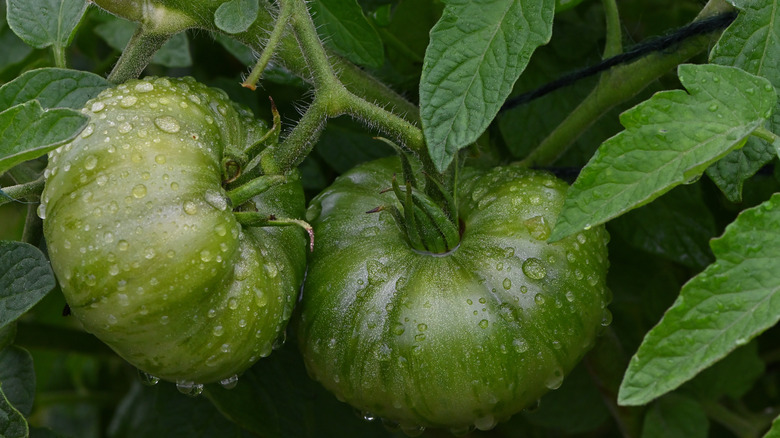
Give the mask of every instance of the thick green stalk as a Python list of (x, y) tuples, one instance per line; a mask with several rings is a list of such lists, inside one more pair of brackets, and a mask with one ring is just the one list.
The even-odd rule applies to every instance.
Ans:
[[(694, 37), (683, 42), (671, 53), (653, 53), (633, 63), (616, 67), (605, 75), (606, 79), (600, 81), (594, 89), (566, 119), (552, 132), (542, 142), (522, 163), (528, 166), (548, 166), (555, 162), (591, 125), (615, 106), (631, 98), (661, 76), (685, 61), (710, 47), (717, 39), (720, 34), (708, 34)], [(701, 19), (734, 9), (723, 0), (710, 0), (697, 17)]]
[(151, 60), (156, 52), (170, 39), (171, 35), (154, 33), (146, 31), (142, 25), (137, 28), (108, 77), (108, 80), (114, 83), (122, 83), (130, 79), (139, 77)]

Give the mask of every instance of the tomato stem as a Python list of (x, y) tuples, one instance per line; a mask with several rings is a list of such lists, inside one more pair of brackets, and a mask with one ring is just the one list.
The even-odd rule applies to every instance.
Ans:
[(275, 186), (286, 182), (286, 177), (282, 175), (262, 175), (238, 187), (228, 191), (227, 195), (231, 202), (233, 207), (237, 207), (248, 201), (255, 196), (264, 192)]
[(26, 198), (37, 198), (43, 190), (46, 181), (41, 177), (41, 178), (31, 182), (16, 185), (0, 189), (0, 206), (11, 202), (26, 203), (30, 203), (20, 200)]
[(108, 80), (114, 83), (122, 83), (130, 79), (138, 78), (143, 71), (152, 59), (155, 53), (170, 39), (171, 35), (155, 33), (145, 30), (143, 25), (140, 25), (134, 33), (108, 77)]
[(274, 25), (271, 33), (255, 65), (247, 78), (243, 82), (241, 86), (254, 90), (264, 71), (276, 51), (282, 37), (292, 14), (292, 8), (289, 2), (281, 1), (278, 16)]
[(308, 223), (302, 220), (291, 218), (278, 217), (257, 212), (234, 212), (235, 216), (238, 222), (242, 224), (242, 225), (263, 227), (270, 226), (298, 226), (305, 230), (309, 237), (309, 247), (310, 251), (314, 251), (314, 234), (313, 227)]

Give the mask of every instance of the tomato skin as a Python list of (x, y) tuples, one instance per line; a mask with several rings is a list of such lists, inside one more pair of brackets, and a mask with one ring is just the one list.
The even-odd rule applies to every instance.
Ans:
[[(224, 93), (187, 79), (154, 78), (130, 81), (106, 91), (87, 104), (84, 111), (92, 120), (81, 136), (50, 154), (46, 185), (40, 211), (51, 262), (71, 311), (89, 331), (142, 371), (170, 381), (205, 383), (231, 378), (271, 351), (273, 344), (285, 328), (304, 275), (306, 242), (303, 231), (297, 228), (245, 228), (236, 221), (222, 184), (222, 159), (256, 140), (265, 129), (248, 112), (233, 105)], [(260, 211), (287, 217), (302, 217), (305, 200), (299, 178), (267, 191), (250, 202)]]
[(444, 427), (460, 433), (475, 427), (486, 430), (537, 400), (543, 393), (560, 385), (564, 376), (591, 346), (608, 312), (606, 308), (607, 232), (599, 226), (553, 244), (546, 242), (563, 202), (567, 185), (549, 174), (517, 167), (505, 167), (488, 170), (464, 169), (457, 192), (462, 229), (460, 246), (444, 255), (427, 254), (412, 250), (389, 212), (365, 214), (375, 207), (393, 203), (393, 193), (381, 193), (400, 168), (396, 159), (384, 159), (360, 166), (346, 173), (311, 202), (307, 217), (314, 227), (317, 243), (311, 257), (301, 303), (299, 342), (309, 373), (338, 397), (371, 416), (378, 416), (411, 431), (418, 427)]

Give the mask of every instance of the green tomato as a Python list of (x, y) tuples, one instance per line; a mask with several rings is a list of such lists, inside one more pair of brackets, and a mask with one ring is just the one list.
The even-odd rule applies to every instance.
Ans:
[(366, 214), (371, 209), (394, 202), (393, 193), (385, 191), (393, 175), (401, 171), (397, 159), (385, 159), (359, 166), (341, 176), (336, 182), (313, 200), (307, 214), (318, 240), (311, 257), (301, 303), (299, 342), (309, 373), (337, 396), (362, 411), (367, 418), (379, 417), (411, 434), (428, 427), (442, 427), (462, 434), (473, 428), (488, 429), (538, 400), (546, 391), (559, 387), (565, 376), (593, 344), (596, 335), (611, 318), (606, 306), (609, 299), (605, 282), (608, 236), (603, 227), (596, 227), (554, 243), (546, 243), (562, 206), (567, 185), (548, 173), (510, 166), (489, 170), (463, 169), (457, 189), (461, 234), (460, 245), (443, 255), (413, 250), (389, 211)]
[[(39, 214), (44, 220), (44, 231), (51, 262), (69, 306), (86, 330), (96, 335), (130, 363), (149, 375), (179, 383), (180, 391), (197, 391), (204, 383), (221, 381), (226, 385), (258, 359), (269, 354), (275, 341), (283, 334), (303, 277), (307, 246), (303, 230), (294, 228), (248, 228), (238, 224), (223, 186), (222, 163), (256, 141), (266, 131), (263, 122), (254, 120), (250, 113), (232, 104), (224, 92), (204, 86), (191, 79), (152, 78), (131, 81), (105, 91), (86, 105), (84, 112), (92, 120), (78, 138), (50, 153)], [(299, 178), (292, 176), (290, 181), (258, 196), (241, 208), (287, 217), (302, 217), (305, 202)]]

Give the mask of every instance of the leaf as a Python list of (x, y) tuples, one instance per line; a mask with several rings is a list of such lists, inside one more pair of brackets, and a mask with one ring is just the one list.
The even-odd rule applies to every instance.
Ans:
[(116, 438), (156, 437), (175, 438), (205, 438), (218, 437), (249, 438), (250, 436), (237, 425), (227, 419), (217, 411), (211, 403), (203, 397), (190, 398), (178, 393), (171, 383), (162, 383), (152, 388), (142, 386), (136, 379), (131, 386), (129, 391), (117, 408), (108, 429), (108, 436)]
[(708, 244), (709, 240), (715, 235), (716, 229), (714, 217), (704, 202), (699, 184), (678, 187), (649, 205), (644, 206), (618, 218), (612, 222), (612, 229), (632, 246), (696, 269), (701, 269), (711, 263), (712, 259)]
[(648, 203), (678, 185), (696, 178), (711, 164), (733, 149), (742, 145), (747, 136), (766, 121), (775, 105), (777, 97), (772, 86), (764, 79), (727, 66), (685, 64), (678, 68), (679, 79), (688, 91), (676, 90), (660, 92), (621, 115), (621, 122), (626, 129), (603, 143), (570, 189), (550, 240), (555, 241), (580, 230), (603, 223), (625, 212)]
[(770, 429), (763, 437), (764, 438), (780, 438), (780, 414), (779, 416), (775, 418)]
[(22, 414), (11, 405), (6, 398), (3, 392), (3, 386), (1, 381), (0, 384), (0, 437), (7, 438), (27, 438), (28, 434), (28, 426), (26, 421)]
[(422, 124), (430, 155), (439, 171), (445, 170), (458, 150), (474, 142), (484, 131), (495, 116), (536, 48), (550, 41), (555, 4), (554, 0), (448, 0), (441, 18), (430, 32), (431, 40), (426, 51), (420, 83), (420, 103)]
[(709, 421), (701, 405), (697, 401), (677, 395), (673, 395), (659, 400), (650, 408), (645, 416), (641, 437), (646, 438), (706, 438), (708, 433)]
[(256, 19), (259, 9), (259, 4), (258, 0), (230, 0), (220, 5), (215, 12), (215, 25), (220, 29), (230, 34), (245, 32)]
[[(732, 4), (742, 11), (723, 35), (710, 53), (710, 62), (738, 67), (748, 72), (768, 79), (776, 89), (780, 91), (780, 3), (776, 0), (760, 0), (756, 1), (730, 0)], [(760, 140), (751, 138), (744, 148), (734, 151), (708, 169), (707, 174), (732, 202), (740, 202), (742, 197), (742, 185), (744, 180), (752, 176), (776, 155), (774, 149), (768, 144)], [(780, 102), (779, 100), (768, 129), (780, 134)]]
[[(190, 53), (189, 44), (186, 33), (182, 32), (172, 36), (155, 54), (151, 62), (155, 64), (173, 68), (182, 67), (188, 67), (192, 65), (192, 59)], [(103, 23), (95, 26), (94, 31), (97, 34), (111, 47), (122, 52), (135, 31), (137, 24), (129, 21), (112, 16)]]
[(29, 416), (32, 410), (34, 396), (35, 394), (35, 372), (33, 366), (33, 359), (29, 352), (21, 348), (14, 346), (0, 350), (0, 381), (3, 385), (2, 389), (8, 400), (22, 415)]
[(741, 398), (750, 390), (765, 371), (765, 364), (759, 355), (757, 342), (752, 342), (735, 350), (712, 366), (704, 370), (693, 379), (685, 384), (682, 388), (692, 392), (700, 399), (704, 398), (712, 400), (717, 400), (726, 395), (736, 400)]
[(81, 131), (87, 123), (87, 117), (74, 110), (63, 108), (44, 110), (38, 101), (34, 100), (26, 103), (14, 106), (0, 113), (0, 174), (19, 163), (39, 157), (63, 143), (71, 139)]
[(33, 49), (22, 41), (10, 28), (5, 20), (6, 14), (6, 6), (5, 2), (0, 2), (0, 13), (3, 17), (0, 20), (0, 45), (3, 49), (0, 52), (0, 73), (11, 67), (15, 64), (22, 62), (26, 57), (32, 53)]
[(31, 245), (25, 243), (12, 241), (0, 241), (0, 328), (5, 326), (23, 314), (55, 287), (55, 279), (49, 263), (41, 251)]
[(17, 330), (16, 325), (12, 323), (4, 326), (0, 327), (0, 350), (1, 350), (14, 343)]
[(33, 100), (37, 100), (43, 108), (51, 108), (62, 107), (76, 109), (83, 107), (86, 101), (94, 97), (101, 91), (109, 87), (110, 83), (101, 76), (88, 72), (75, 70), (55, 68), (42, 68), (26, 72), (12, 81), (0, 87), (0, 109), (4, 109)]
[(67, 47), (72, 39), (74, 31), (82, 18), (87, 7), (87, 0), (7, 0), (8, 10), (8, 24), (17, 35), (29, 45), (38, 48), (45, 48), (53, 45), (57, 47)]
[(377, 422), (367, 422), (357, 417), (350, 406), (339, 401), (319, 384), (308, 377), (301, 357), (294, 342), (288, 342), (285, 346), (257, 363), (240, 377), (237, 386), (229, 391), (216, 385), (207, 388), (206, 395), (225, 416), (255, 435), (267, 438), (367, 437), (382, 438), (392, 436)]
[(367, 20), (356, 0), (317, 0), (309, 3), (315, 24), (322, 29), (323, 35), (327, 35), (325, 42), (337, 52), (356, 64), (376, 68), (381, 66), (384, 61), (384, 47), (378, 34)]
[(733, 223), (727, 226), (723, 236), (710, 242), (716, 258), (714, 263), (683, 286), (680, 295), (658, 324), (646, 336), (630, 363), (619, 391), (618, 403), (624, 405), (641, 405), (677, 387), (776, 323), (780, 318), (780, 278), (777, 274), (780, 265), (780, 194), (775, 194), (769, 200), (754, 208), (743, 211)]

